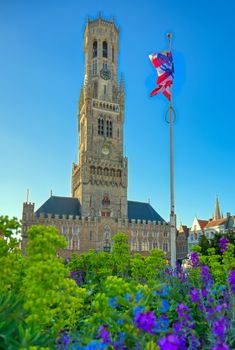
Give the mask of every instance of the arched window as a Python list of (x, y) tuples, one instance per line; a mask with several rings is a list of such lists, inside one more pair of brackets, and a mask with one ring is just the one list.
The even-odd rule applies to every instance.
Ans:
[(112, 88), (112, 102), (116, 103), (117, 101), (117, 90), (115, 85), (113, 85)]
[(99, 135), (103, 136), (104, 134), (104, 122), (103, 118), (99, 118), (98, 121), (98, 135)]
[(149, 244), (147, 238), (144, 238), (142, 241), (141, 246), (141, 250), (144, 251), (148, 251), (149, 249)]
[(169, 243), (165, 242), (163, 244), (163, 251), (168, 252), (168, 244)]
[(112, 61), (114, 64), (114, 46), (112, 46)]
[(97, 100), (98, 96), (98, 81), (94, 81), (93, 92), (93, 98), (96, 98)]
[(131, 244), (131, 250), (134, 251), (139, 251), (139, 247), (138, 240), (135, 236), (133, 239), (132, 237)]
[(107, 120), (106, 123), (106, 135), (107, 137), (111, 137), (112, 139), (113, 131), (112, 122), (111, 120)]
[(79, 238), (77, 236), (73, 236), (71, 242), (71, 249), (74, 250), (78, 250), (80, 248), (79, 245)]
[(104, 58), (108, 58), (108, 45), (106, 41), (104, 41), (103, 44), (103, 56)]
[(97, 60), (94, 60), (93, 63), (92, 70), (93, 76), (96, 75), (97, 75)]
[(97, 41), (94, 41), (93, 44), (93, 58), (97, 57), (97, 48), (98, 46)]
[(158, 243), (155, 239), (152, 243), (152, 248), (154, 249), (158, 248)]

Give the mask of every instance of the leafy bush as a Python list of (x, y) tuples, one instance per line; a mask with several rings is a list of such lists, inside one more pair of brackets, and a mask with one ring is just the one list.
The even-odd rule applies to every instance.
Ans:
[(174, 271), (166, 265), (165, 255), (161, 250), (153, 249), (148, 256), (144, 257), (137, 253), (132, 258), (127, 243), (127, 235), (120, 233), (113, 237), (114, 244), (110, 253), (90, 251), (79, 256), (74, 254), (66, 266), (56, 253), (66, 245), (64, 239), (54, 227), (33, 226), (28, 232), (27, 257), (22, 256), (13, 233), (20, 227), (16, 219), (10, 220), (6, 217), (1, 217), (0, 232), (3, 239), (0, 242), (0, 270), (4, 274), (0, 284), (0, 348), (12, 350), (19, 349), (23, 350), (56, 349), (60, 350), (91, 349), (147, 349), (151, 350), (184, 349), (226, 350), (235, 348), (235, 276), (234, 245), (226, 240), (219, 240), (219, 248), (209, 247), (206, 252), (199, 245), (191, 255), (189, 268), (185, 270), (178, 266)]

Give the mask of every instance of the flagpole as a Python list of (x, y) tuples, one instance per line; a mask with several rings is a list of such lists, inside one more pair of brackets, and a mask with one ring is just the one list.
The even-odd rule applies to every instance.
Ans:
[[(176, 268), (176, 218), (175, 214), (174, 195), (174, 155), (173, 134), (173, 124), (176, 116), (173, 108), (172, 101), (172, 84), (170, 88), (171, 89), (170, 100), (170, 105), (168, 110), (170, 115), (170, 122), (169, 120), (170, 128), (170, 232), (171, 254), (171, 264), (172, 268)], [(171, 51), (172, 41), (172, 33), (168, 33), (167, 35), (169, 42), (169, 51)], [(173, 114), (174, 112), (174, 116), (173, 118)]]

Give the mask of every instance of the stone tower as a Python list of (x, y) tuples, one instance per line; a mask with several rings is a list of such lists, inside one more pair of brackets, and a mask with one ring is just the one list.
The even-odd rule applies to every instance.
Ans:
[(94, 20), (88, 20), (85, 28), (84, 37), (85, 67), (84, 83), (81, 89), (78, 108), (79, 151), (78, 164), (73, 164), (72, 169), (72, 196), (79, 199), (81, 206), (81, 215), (84, 217), (92, 217), (101, 216), (127, 219), (127, 177), (128, 173), (127, 164), (127, 158), (123, 156), (124, 99), (124, 84), (122, 79), (118, 80), (119, 27), (118, 29), (113, 21), (104, 20), (100, 15), (99, 18)]

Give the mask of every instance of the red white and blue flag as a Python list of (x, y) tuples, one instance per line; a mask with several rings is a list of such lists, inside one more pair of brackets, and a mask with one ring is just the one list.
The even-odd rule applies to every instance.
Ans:
[(150, 55), (149, 56), (150, 59), (152, 63), (156, 69), (158, 74), (158, 78), (156, 82), (159, 85), (151, 92), (150, 96), (153, 96), (161, 92), (166, 96), (169, 101), (171, 100), (171, 89), (173, 81), (174, 75), (174, 67), (172, 53), (170, 52), (165, 52), (161, 53), (154, 53)]

